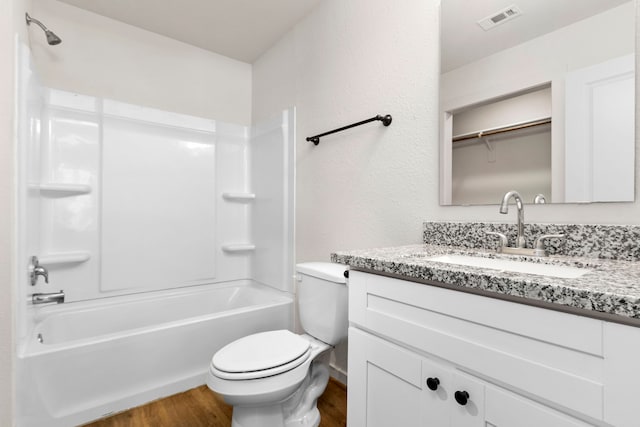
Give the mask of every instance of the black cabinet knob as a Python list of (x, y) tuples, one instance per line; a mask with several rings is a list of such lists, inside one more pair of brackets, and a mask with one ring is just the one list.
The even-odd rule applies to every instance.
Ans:
[(454, 394), (455, 399), (457, 403), (463, 406), (467, 404), (469, 399), (469, 393), (466, 391), (456, 391)]
[(440, 383), (439, 379), (436, 377), (429, 377), (428, 379), (427, 377), (426, 383), (428, 388), (433, 391), (437, 390)]

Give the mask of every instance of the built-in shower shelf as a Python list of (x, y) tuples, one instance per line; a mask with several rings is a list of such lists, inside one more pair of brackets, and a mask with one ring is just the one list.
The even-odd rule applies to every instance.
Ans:
[(85, 251), (77, 251), (73, 252), (65, 252), (51, 253), (43, 255), (39, 257), (39, 263), (45, 266), (57, 264), (61, 264), (82, 263), (88, 261), (91, 257), (90, 253)]
[(63, 197), (89, 194), (92, 190), (91, 186), (86, 184), (51, 183), (42, 183), (40, 184), (33, 184), (29, 186), (32, 188), (38, 189), (43, 196), (50, 197)]
[(224, 245), (222, 246), (222, 250), (226, 252), (230, 252), (234, 253), (241, 252), (247, 252), (254, 251), (255, 249), (255, 245), (250, 243), (246, 243), (242, 244), (230, 244)]
[(222, 194), (222, 196), (225, 200), (234, 201), (251, 201), (255, 199), (256, 197), (257, 196), (253, 193), (237, 192), (226, 192)]

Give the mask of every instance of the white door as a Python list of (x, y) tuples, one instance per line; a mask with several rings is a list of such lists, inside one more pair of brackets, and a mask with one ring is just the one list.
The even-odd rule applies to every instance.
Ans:
[(635, 140), (634, 135), (635, 101), (635, 55), (629, 55), (571, 72), (566, 74), (565, 195), (565, 202), (618, 201), (634, 201), (634, 152)]

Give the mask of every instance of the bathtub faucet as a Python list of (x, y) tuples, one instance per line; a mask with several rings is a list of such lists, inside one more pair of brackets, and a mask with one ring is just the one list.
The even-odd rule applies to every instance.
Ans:
[(31, 287), (37, 285), (38, 276), (43, 276), (45, 280), (45, 283), (49, 283), (48, 273), (47, 269), (39, 264), (39, 260), (36, 256), (32, 256), (30, 266), (29, 265)]
[(52, 293), (34, 293), (32, 296), (32, 304), (38, 304), (51, 303), (55, 302), (59, 304), (64, 303), (65, 297), (63, 290), (60, 290), (60, 292)]

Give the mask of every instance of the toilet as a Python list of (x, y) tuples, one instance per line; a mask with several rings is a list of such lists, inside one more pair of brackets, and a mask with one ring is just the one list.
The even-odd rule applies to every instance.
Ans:
[(207, 377), (207, 384), (210, 389), (222, 396), (227, 403), (233, 406), (232, 427), (317, 427), (320, 422), (320, 416), (316, 403), (318, 398), (324, 391), (329, 379), (328, 356), (329, 350), (347, 336), (348, 324), (348, 298), (345, 274), (347, 267), (340, 264), (321, 262), (310, 262), (295, 265), (298, 276), (297, 298), (300, 322), (305, 333), (299, 335), (287, 330), (277, 330), (252, 334), (232, 342), (216, 352), (212, 359)]

